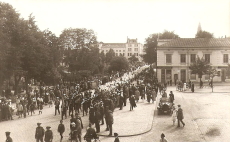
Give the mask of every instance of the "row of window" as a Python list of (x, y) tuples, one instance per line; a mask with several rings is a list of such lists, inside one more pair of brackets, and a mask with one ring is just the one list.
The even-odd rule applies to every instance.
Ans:
[(134, 45), (134, 47), (138, 47), (138, 44), (128, 44), (129, 47), (133, 47), (131, 46)]
[[(132, 53), (129, 53), (126, 55), (131, 56), (132, 56)], [(138, 56), (138, 53), (134, 53), (134, 56)]]
[[(115, 53), (115, 56), (125, 56), (125, 53)], [(129, 53), (126, 55), (131, 56), (132, 56), (132, 54), (133, 53)], [(138, 53), (134, 53), (133, 55), (135, 56), (138, 56)]]
[[(132, 48), (128, 48), (128, 51), (132, 51)], [(138, 51), (138, 48), (134, 48), (134, 51)], [(116, 50), (116, 52), (121, 52), (123, 51), (121, 50)], [(109, 50), (105, 50), (105, 53), (109, 52), (107, 51)], [(124, 53), (126, 51), (124, 50), (123, 50)]]
[[(172, 54), (166, 54), (166, 63), (172, 63)], [(186, 54), (180, 54), (180, 62), (182, 63), (186, 63)], [(228, 63), (229, 62), (229, 58), (228, 54), (223, 54), (223, 63)], [(196, 58), (196, 54), (190, 54), (190, 61), (191, 63), (195, 62)], [(210, 54), (204, 54), (204, 58), (206, 62), (210, 63)]]

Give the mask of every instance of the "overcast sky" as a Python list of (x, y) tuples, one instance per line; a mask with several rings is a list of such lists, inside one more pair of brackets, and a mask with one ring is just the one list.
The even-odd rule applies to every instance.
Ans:
[(166, 29), (167, 30), (173, 31), (182, 38), (194, 38), (200, 21), (202, 29), (203, 30), (213, 33), (216, 38), (223, 36), (230, 36), (230, 0), (0, 0), (0, 1), (10, 3), (21, 15), (24, 19), (28, 19), (28, 16), (32, 13), (38, 25), (41, 30), (49, 29), (58, 37), (65, 28), (82, 28), (93, 29), (97, 35), (98, 41), (101, 41), (105, 43), (125, 43), (128, 35), (129, 38), (137, 38), (139, 43), (144, 43), (145, 40), (150, 34), (162, 32)]

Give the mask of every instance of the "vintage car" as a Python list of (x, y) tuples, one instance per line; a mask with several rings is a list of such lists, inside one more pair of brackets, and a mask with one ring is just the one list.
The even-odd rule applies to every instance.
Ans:
[(160, 101), (158, 107), (157, 105), (158, 113), (159, 114), (163, 113), (166, 114), (171, 114), (172, 110), (173, 104), (170, 100), (170, 99), (166, 97), (162, 97), (161, 99), (160, 97)]

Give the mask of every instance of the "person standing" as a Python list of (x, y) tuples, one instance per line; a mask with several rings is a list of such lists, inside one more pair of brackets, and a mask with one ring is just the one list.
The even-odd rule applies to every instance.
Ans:
[(160, 142), (168, 142), (167, 139), (166, 139), (164, 134), (162, 132)]
[(58, 96), (57, 99), (55, 101), (55, 114), (56, 116), (56, 112), (57, 110), (60, 115), (59, 104), (60, 106), (60, 101), (58, 100), (59, 98)]
[(153, 104), (155, 100), (156, 102), (156, 97), (157, 95), (155, 91), (155, 90), (154, 88), (151, 92), (152, 98), (152, 102)]
[(12, 138), (10, 136), (10, 132), (6, 131), (8, 132), (5, 132), (6, 137), (6, 141), (4, 142), (13, 142)]
[(41, 101), (38, 105), (39, 109), (39, 116), (41, 112), (42, 115), (43, 106), (43, 103)]
[(112, 111), (107, 108), (109, 107), (106, 107), (106, 109), (105, 118), (110, 132), (108, 136), (112, 136), (112, 126), (114, 122), (113, 116), (113, 112)]
[(170, 91), (169, 97), (171, 102), (173, 103), (174, 101), (174, 95), (172, 91)]
[(178, 121), (178, 127), (180, 127), (180, 121), (183, 125), (184, 128), (185, 124), (183, 121), (184, 117), (183, 115), (183, 111), (181, 107), (181, 105), (178, 105), (177, 117)]
[(63, 120), (60, 120), (60, 124), (58, 126), (58, 132), (60, 133), (61, 139), (62, 141), (63, 137), (63, 133), (65, 132), (65, 127), (63, 123)]
[(121, 95), (119, 99), (120, 99), (119, 104), (120, 110), (122, 110), (123, 106), (124, 101), (123, 103), (124, 99), (123, 95), (119, 94)]
[(48, 126), (46, 127), (47, 131), (46, 129), (45, 134), (44, 141), (47, 142), (52, 142), (53, 138), (53, 132), (49, 129), (52, 127)]
[(192, 81), (191, 90), (193, 93), (194, 91), (194, 83)]
[(36, 128), (35, 135), (36, 142), (40, 142), (39, 141), (43, 142), (44, 132), (44, 130), (42, 126), (41, 128), (41, 123), (37, 123), (37, 126), (39, 127)]

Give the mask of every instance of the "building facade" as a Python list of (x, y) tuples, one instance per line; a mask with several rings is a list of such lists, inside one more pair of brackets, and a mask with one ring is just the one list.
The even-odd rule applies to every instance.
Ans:
[[(229, 78), (229, 74), (227, 74), (228, 66), (230, 62), (229, 58), (230, 54), (230, 39), (226, 38), (218, 38), (220, 39), (214, 38), (177, 38), (179, 39), (174, 39), (159, 46), (157, 50), (157, 75), (159, 82), (167, 82), (172, 80), (173, 84), (176, 80), (180, 80), (184, 82), (188, 82), (190, 80), (194, 82), (199, 82), (198, 75), (190, 73), (189, 67), (194, 60), (195, 62), (197, 55), (201, 58), (203, 57), (206, 61), (210, 63), (212, 67), (218, 71), (218, 76), (213, 77), (213, 81), (218, 82), (225, 81), (225, 79)], [(210, 75), (202, 75), (202, 81), (206, 82), (210, 79)]]
[(106, 54), (111, 49), (113, 49), (115, 53), (115, 56), (123, 56), (127, 59), (131, 57), (133, 55), (139, 59), (139, 61), (142, 61), (142, 57), (141, 56), (143, 53), (143, 44), (139, 43), (138, 43), (137, 39), (131, 39), (127, 38), (127, 42), (125, 43), (99, 43), (99, 48), (100, 52), (104, 52)]

